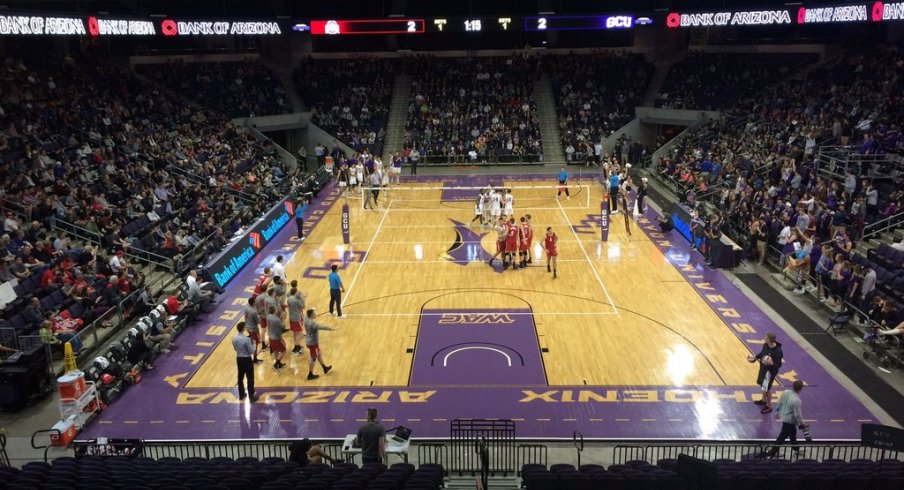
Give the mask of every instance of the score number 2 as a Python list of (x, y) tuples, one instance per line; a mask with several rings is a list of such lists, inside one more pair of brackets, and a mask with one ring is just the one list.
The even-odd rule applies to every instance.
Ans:
[(415, 32), (417, 31), (416, 26), (416, 22), (412, 20), (408, 20), (410, 21), (407, 21), (407, 32)]
[(538, 18), (537, 21), (537, 29), (540, 30), (546, 30), (547, 28), (547, 19), (545, 18)]

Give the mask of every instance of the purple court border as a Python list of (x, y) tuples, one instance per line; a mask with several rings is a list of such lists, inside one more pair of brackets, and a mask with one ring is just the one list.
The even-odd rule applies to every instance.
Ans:
[[(238, 403), (234, 389), (188, 389), (183, 386), (222, 339), (230, 337), (236, 318), (234, 301), (244, 297), (259, 269), (276, 254), (291, 255), (302, 243), (294, 241), (295, 227), (289, 224), (270, 242), (274, 248), (260, 255), (228, 286), (216, 309), (178, 338), (179, 350), (158, 359), (156, 371), (146, 373), (142, 382), (126, 390), (79, 438), (114, 437), (154, 440), (217, 439), (265, 439), (307, 436), (322, 439), (336, 439), (356, 430), (367, 407), (379, 407), (385, 424), (411, 426), (414, 439), (447, 439), (450, 421), (456, 418), (507, 418), (515, 421), (520, 439), (570, 439), (576, 429), (589, 439), (699, 439), (742, 440), (774, 438), (779, 426), (772, 415), (761, 415), (751, 402), (761, 394), (753, 379), (749, 386), (695, 386), (685, 387), (520, 385), (481, 387), (331, 387), (305, 388), (301, 379), (297, 388), (272, 388), (257, 390), (262, 400), (256, 404)], [(765, 331), (783, 331), (723, 274), (702, 267), (702, 259), (675, 231), (664, 235), (657, 230), (655, 213), (650, 212), (636, 223), (740, 339), (756, 351)], [(806, 381), (804, 416), (812, 422), (816, 439), (859, 439), (860, 422), (877, 422), (875, 417), (797, 344), (788, 339), (782, 343), (788, 360), (783, 372), (792, 375), (781, 380), (785, 385), (795, 377)], [(455, 182), (463, 186), (478, 186), (504, 179), (555, 181), (555, 175), (511, 176), (405, 177), (402, 182)], [(311, 230), (340, 198), (331, 185), (309, 209), (305, 227)], [(580, 180), (595, 180), (597, 175), (585, 174)], [(231, 371), (223, 376), (231, 383), (235, 375)]]

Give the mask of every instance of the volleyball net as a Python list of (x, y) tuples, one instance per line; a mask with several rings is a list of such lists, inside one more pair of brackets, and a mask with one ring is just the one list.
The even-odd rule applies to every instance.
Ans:
[[(440, 186), (436, 185), (418, 186), (392, 186), (380, 188), (376, 197), (381, 207), (385, 207), (391, 200), (392, 210), (433, 211), (448, 209), (467, 210), (472, 211), (476, 208), (480, 194), (490, 188), (500, 193), (500, 207), (504, 209), (506, 193), (510, 193), (513, 198), (513, 207), (517, 209), (530, 209), (535, 210), (568, 208), (591, 208), (591, 185), (583, 183), (564, 186), (552, 185), (480, 186)], [(373, 190), (366, 187), (345, 188), (345, 197), (360, 200), (363, 208), (369, 201), (367, 194)], [(492, 201), (485, 201), (484, 206), (492, 209)], [(373, 192), (369, 199), (373, 200)]]

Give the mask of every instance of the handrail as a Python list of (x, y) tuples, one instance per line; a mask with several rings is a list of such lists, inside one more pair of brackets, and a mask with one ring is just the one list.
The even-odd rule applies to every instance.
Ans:
[[(201, 263), (206, 258), (204, 252), (208, 243), (220, 230), (217, 229), (200, 240), (189, 250), (182, 253), (180, 258), (175, 265), (176, 267), (176, 273), (180, 274), (183, 272), (182, 267), (186, 262), (186, 258), (190, 258), (192, 262)], [(226, 223), (231, 222), (237, 216), (242, 213), (238, 212), (224, 222)]]
[(490, 463), (488, 446), (485, 436), (480, 436), (476, 441), (476, 450), (478, 454), (480, 463), (480, 480), (482, 484), (482, 488), (486, 489), (487, 488), (490, 471), (489, 465)]
[[(863, 230), (861, 241), (865, 241), (871, 237), (899, 225), (901, 221), (904, 221), (904, 211), (892, 215), (875, 222), (866, 225)], [(883, 222), (885, 225), (880, 228)]]
[(584, 449), (584, 437), (582, 433), (578, 431), (573, 431), (573, 444), (576, 450), (577, 454), (577, 466), (580, 467), (581, 465), (581, 455)]
[[(678, 454), (690, 454), (701, 459), (710, 460), (725, 458), (737, 460), (753, 451), (761, 451), (775, 444), (770, 440), (742, 440), (734, 441), (706, 440), (692, 441), (688, 444), (668, 444), (647, 440), (625, 441), (620, 446), (618, 441), (592, 441), (586, 449), (599, 449), (605, 447), (626, 448), (630, 451), (616, 451), (613, 462), (618, 464), (620, 460), (664, 456), (671, 459)], [(288, 457), (288, 446), (292, 439), (245, 440), (142, 440), (141, 445), (144, 450), (143, 456), (153, 459), (168, 457), (184, 458), (226, 456), (236, 458), (246, 456), (262, 458), (273, 456)], [(878, 458), (880, 450), (863, 446), (857, 441), (824, 440), (811, 443), (800, 442), (799, 446), (814, 450), (806, 456), (817, 461), (834, 458), (848, 460), (862, 458)], [(73, 443), (75, 450), (97, 441), (81, 439)], [(423, 445), (432, 449), (449, 445), (433, 441), (425, 441)], [(890, 452), (887, 457), (894, 459), (904, 457), (904, 453)], [(791, 445), (781, 445), (780, 450), (791, 450)], [(414, 446), (422, 446), (418, 441), (413, 441)]]
[(60, 437), (62, 433), (59, 429), (50, 429), (48, 430), (39, 430), (33, 433), (31, 437), (31, 445), (33, 449), (44, 449), (43, 460), (46, 464), (48, 461), (47, 455), (49, 450), (52, 445), (48, 444), (41, 446), (35, 445), (36, 437), (40, 435), (45, 435), (50, 436), (55, 435), (58, 437)]
[[(97, 318), (90, 324), (80, 329), (76, 334), (83, 344), (87, 347), (86, 338), (90, 333), (91, 339), (93, 342), (90, 349), (86, 348), (85, 352), (91, 352), (108, 339), (114, 336), (126, 325), (122, 322), (127, 303), (133, 302), (137, 296), (141, 294), (141, 289), (137, 289), (120, 301), (117, 305), (113, 306)], [(98, 325), (118, 315), (120, 324), (110, 330), (103, 336), (98, 335)], [(160, 282), (166, 281), (160, 289), (162, 291), (178, 280), (176, 276), (168, 276), (164, 275), (155, 279), (145, 286), (151, 287)]]
[(501, 155), (497, 154), (480, 156), (476, 159), (472, 160), (469, 155), (419, 154), (419, 164), (424, 165), (442, 165), (446, 164), (453, 165), (484, 165), (499, 164), (522, 163), (543, 163), (543, 153), (532, 154), (508, 155)]
[(11, 465), (6, 449), (6, 437), (4, 433), (0, 433), (0, 467), (10, 467)]
[(67, 221), (58, 217), (55, 221), (55, 227), (66, 233), (74, 235), (75, 238), (88, 241), (100, 245), (100, 235), (88, 229)]
[(19, 202), (12, 200), (8, 196), (4, 196), (0, 199), (0, 203), (4, 209), (10, 209), (16, 214), (22, 217), (27, 219), (28, 214), (26, 208)]

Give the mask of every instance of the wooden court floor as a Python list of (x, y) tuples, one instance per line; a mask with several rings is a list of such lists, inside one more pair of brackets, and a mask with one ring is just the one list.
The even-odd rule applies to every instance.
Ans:
[[(422, 309), (530, 309), (533, 317), (549, 385), (630, 386), (745, 386), (755, 379), (756, 367), (743, 361), (749, 350), (659, 250), (634, 224), (631, 237), (626, 233), (623, 215), (613, 215), (608, 242), (602, 243), (593, 216), (598, 215), (603, 189), (589, 181), (582, 187), (572, 187), (572, 199), (556, 201), (554, 187), (536, 188), (536, 182), (506, 181), (504, 185), (515, 188), (515, 215), (532, 214), (537, 243), (548, 225), (554, 228), (559, 238), (559, 278), (554, 280), (546, 271), (545, 258), (535, 246), (532, 268), (499, 273), (481, 260), (459, 262), (449, 257), (449, 249), (464, 238), (465, 256), (477, 259), (479, 249), (466, 238), (478, 236), (483, 250), (495, 252), (494, 234), (477, 226), (461, 227), (473, 218), (473, 202), (444, 202), (436, 183), (410, 184), (382, 196), (379, 210), (363, 210), (359, 199), (349, 199), (351, 244), (342, 245), (340, 199), (288, 260), (288, 279), (298, 279), (309, 305), (317, 308), (320, 322), (340, 330), (320, 333), (320, 343), (327, 363), (335, 367), (329, 375), (307, 382), (307, 356), (285, 356), (289, 367), (276, 374), (268, 353), (255, 371), (258, 387), (368, 386), (407, 386)], [(185, 387), (192, 388), (234, 386), (234, 354), (227, 335)], [(343, 320), (327, 315), (328, 285), (325, 275), (330, 259), (344, 259), (340, 273), (345, 285)]]

